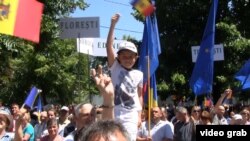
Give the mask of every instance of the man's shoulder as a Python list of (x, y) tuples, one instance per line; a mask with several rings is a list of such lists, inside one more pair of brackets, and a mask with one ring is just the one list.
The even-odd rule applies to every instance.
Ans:
[(65, 137), (63, 141), (74, 141), (75, 132), (77, 131), (74, 131), (72, 132), (68, 135)]
[(65, 137), (63, 141), (74, 141), (74, 136), (73, 135), (69, 135)]
[(175, 125), (171, 122), (167, 120), (165, 120), (164, 123), (168, 125), (172, 126)]

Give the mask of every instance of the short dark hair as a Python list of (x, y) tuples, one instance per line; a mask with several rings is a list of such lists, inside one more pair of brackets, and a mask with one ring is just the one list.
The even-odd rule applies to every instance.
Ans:
[(47, 128), (48, 128), (53, 125), (57, 125), (59, 128), (59, 123), (57, 119), (55, 118), (51, 118), (53, 119), (49, 119), (47, 122)]
[(127, 131), (121, 123), (113, 120), (102, 120), (95, 122), (89, 126), (78, 131), (78, 132), (75, 137), (75, 141), (92, 141), (90, 140), (94, 137), (101, 139), (99, 138), (103, 138), (106, 140), (104, 141), (109, 141), (110, 137), (110, 135), (113, 135), (115, 131), (117, 131), (121, 133), (124, 137), (127, 140), (125, 141), (130, 141), (130, 137)]
[(20, 108), (19, 104), (15, 103), (13, 103), (12, 102), (11, 107), (14, 106), (18, 106), (16, 107)]

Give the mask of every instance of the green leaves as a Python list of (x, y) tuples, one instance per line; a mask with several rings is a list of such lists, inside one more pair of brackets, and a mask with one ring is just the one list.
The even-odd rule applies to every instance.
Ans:
[[(58, 39), (59, 27), (58, 22), (60, 17), (67, 16), (77, 8), (84, 10), (88, 5), (82, 0), (56, 0), (50, 1), (40, 0), (44, 5), (43, 16), (40, 37), (40, 43), (36, 44), (17, 38), (9, 36), (0, 35), (0, 43), (1, 63), (2, 65), (0, 71), (1, 76), (0, 79), (0, 89), (1, 95), (7, 99), (10, 103), (14, 101), (22, 104), (26, 96), (32, 85), (34, 85), (43, 90), (42, 94), (43, 98), (43, 103), (45, 104), (49, 102), (65, 104), (74, 102), (75, 98), (72, 96), (75, 90), (87, 95), (88, 91), (82, 87), (87, 85), (87, 77), (82, 77), (89, 75), (86, 73), (82, 73), (80, 78), (78, 72), (87, 72), (88, 67), (87, 67), (87, 58), (84, 58), (76, 52), (76, 40), (64, 40)], [(77, 99), (82, 99), (78, 97)], [(74, 95), (78, 96), (82, 95)]]

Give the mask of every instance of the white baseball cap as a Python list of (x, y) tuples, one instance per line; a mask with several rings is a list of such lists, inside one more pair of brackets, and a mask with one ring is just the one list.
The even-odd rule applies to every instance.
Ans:
[(129, 50), (137, 54), (137, 52), (138, 54), (137, 49), (134, 43), (126, 41), (123, 42), (122, 41), (119, 45), (118, 50), (117, 54), (118, 53), (122, 50)]
[(240, 114), (236, 114), (232, 117), (236, 120), (242, 120), (242, 116)]
[(69, 111), (69, 108), (66, 106), (62, 106), (61, 110)]

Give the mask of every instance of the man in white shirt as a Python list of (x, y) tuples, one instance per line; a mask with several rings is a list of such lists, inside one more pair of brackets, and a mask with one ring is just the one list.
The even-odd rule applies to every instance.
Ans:
[[(171, 141), (173, 140), (174, 130), (173, 124), (167, 121), (161, 121), (162, 113), (159, 107), (153, 107), (151, 111), (152, 118), (151, 121), (150, 128), (149, 130), (149, 126), (148, 121), (143, 122), (142, 124), (142, 128), (138, 131), (137, 140), (138, 141), (145, 141), (149, 140), (156, 141)], [(149, 136), (149, 132), (150, 130), (150, 135)]]

